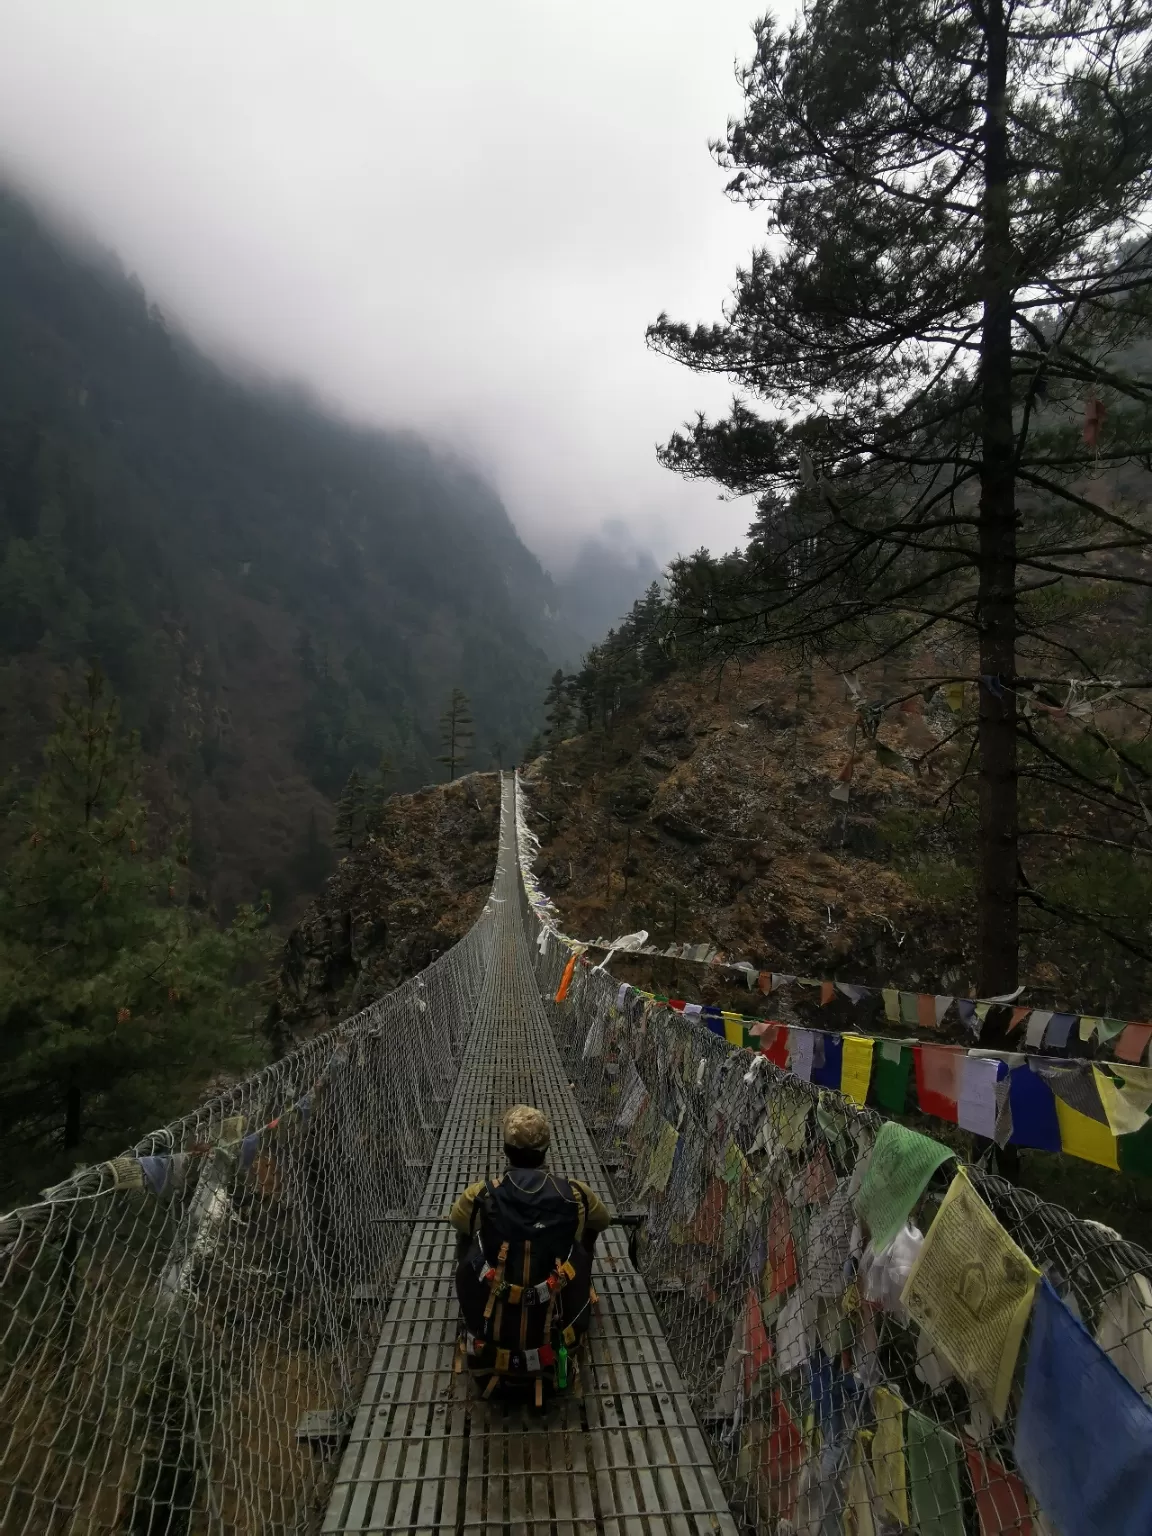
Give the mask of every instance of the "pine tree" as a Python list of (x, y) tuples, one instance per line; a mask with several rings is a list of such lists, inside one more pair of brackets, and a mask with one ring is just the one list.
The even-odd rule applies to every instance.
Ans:
[(386, 804), (391, 794), (391, 784), (394, 774), (394, 766), (390, 756), (385, 752), (381, 756), (375, 775), (367, 788), (365, 801), (364, 822), (366, 833), (379, 838), (384, 829)]
[(561, 669), (557, 669), (552, 676), (545, 698), (545, 717), (548, 723), (548, 739), (550, 746), (554, 747), (564, 740), (571, 727), (573, 712), (573, 679), (567, 677)]
[(441, 718), (441, 740), (445, 750), (436, 759), (447, 767), (450, 782), (457, 776), (457, 769), (466, 761), (473, 734), (473, 723), (468, 696), (458, 687), (453, 687), (446, 709)]
[(201, 1090), (208, 1073), (251, 1064), (245, 1029), (255, 1018), (256, 994), (244, 974), (268, 952), (263, 913), (244, 906), (225, 930), (187, 903), (187, 859), (179, 841), (153, 852), (149, 846), (149, 809), (140, 791), (140, 745), (120, 728), (119, 711), (98, 671), (90, 674), (83, 699), (65, 701), (57, 730), (45, 746), (42, 776), (9, 810), (10, 843), (0, 876), (0, 1021), (7, 1061), (0, 1087), (7, 1192), (27, 1193), (31, 1180), (67, 1171), (75, 1160), (107, 1156)]
[(336, 813), (333, 825), (333, 836), (337, 846), (349, 853), (354, 849), (364, 827), (366, 788), (358, 770), (354, 768), (350, 773), (336, 805)]
[[(1027, 692), (1086, 666), (1065, 625), (1107, 583), (1146, 585), (1141, 559), (1150, 544), (1146, 503), (1113, 503), (1116, 469), (1152, 455), (1152, 384), (1132, 345), (1152, 317), (1152, 247), (1146, 230), (1152, 184), (1152, 8), (1141, 0), (971, 0), (811, 0), (786, 33), (767, 17), (756, 26), (756, 57), (741, 73), (746, 110), (716, 149), (734, 198), (766, 210), (770, 240), (741, 272), (723, 323), (689, 328), (659, 317), (650, 342), (695, 370), (731, 376), (742, 391), (726, 420), (699, 420), (662, 450), (666, 465), (762, 497), (751, 559), (720, 617), (701, 610), (685, 628), (719, 655), (768, 640), (864, 665), (902, 651), (960, 649), (963, 667), (937, 665), (941, 681), (967, 676), (977, 690), (979, 986), (984, 995), (1012, 991), (1017, 980), (1020, 901), (1036, 895), (1021, 867), (1018, 803), (1021, 743), (1035, 750), (1028, 772), (1057, 774), (1071, 794), (1077, 767), (1052, 741), (1040, 742), (1020, 703)], [(1142, 824), (1139, 792), (1124, 812)]]

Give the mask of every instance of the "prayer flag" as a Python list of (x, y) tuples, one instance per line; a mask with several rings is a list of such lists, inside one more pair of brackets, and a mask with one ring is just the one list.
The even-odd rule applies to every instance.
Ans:
[(1152, 1069), (1144, 1067), (1096, 1066), (1094, 1070), (1095, 1081), (1107, 1122), (1114, 1135), (1119, 1137), (1143, 1130), (1148, 1123), (1148, 1111), (1152, 1103)]
[(813, 1063), (814, 1041), (812, 1032), (804, 1029), (792, 1028), (789, 1033), (790, 1069), (798, 1077), (805, 1081), (811, 1080)]
[(917, 1021), (920, 1028), (930, 1030), (935, 1030), (938, 1024), (936, 1006), (937, 999), (933, 994), (917, 994)]
[(959, 1469), (961, 1449), (959, 1442), (930, 1419), (909, 1408), (906, 1423), (907, 1456), (910, 1501), (914, 1523), (919, 1536), (965, 1536)]
[(553, 1001), (558, 1004), (563, 1002), (568, 995), (579, 951), (573, 951), (569, 958), (564, 970)]
[(822, 1006), (826, 1005), (832, 1002), (835, 995), (835, 986), (833, 982), (829, 981), (822, 981), (820, 985), (820, 1002)]
[(955, 1155), (950, 1149), (933, 1140), (894, 1122), (885, 1122), (874, 1144), (871, 1158), (856, 1199), (856, 1211), (862, 1222), (867, 1225), (874, 1250), (881, 1251), (889, 1246), (911, 1213), (936, 1169)]
[(837, 1034), (823, 1034), (824, 1060), (822, 1065), (813, 1067), (811, 1081), (828, 1088), (839, 1089), (842, 1077), (842, 1062), (843, 1044), (842, 1037)]
[(795, 1247), (788, 1206), (784, 1200), (778, 1198), (772, 1202), (768, 1225), (768, 1240), (769, 1295), (774, 1297), (792, 1288), (798, 1282)]
[(781, 1024), (769, 1024), (760, 1042), (762, 1052), (772, 1064), (783, 1070), (788, 1067), (788, 1028)]
[(1116, 1041), (1113, 1054), (1121, 1061), (1132, 1063), (1138, 1063), (1143, 1059), (1149, 1039), (1152, 1035), (1152, 1024), (1142, 1023), (1129, 1023)]
[(879, 1041), (876, 1056), (876, 1068), (874, 1094), (877, 1105), (893, 1114), (902, 1114), (905, 1110), (907, 1091), (912, 1065), (912, 1049), (892, 1041)]
[(903, 1292), (901, 1302), (962, 1379), (978, 1393), (998, 1420), (1004, 1416), (1016, 1361), (1040, 1272), (1009, 1236), (961, 1169), (957, 1174), (933, 1222)]
[(920, 1021), (920, 1013), (919, 994), (901, 991), (899, 995), (900, 1022), (915, 1029)]
[(896, 1394), (881, 1385), (873, 1390), (873, 1406), (876, 1422), (871, 1449), (873, 1475), (877, 1494), (887, 1512), (904, 1527), (911, 1523), (907, 1495), (907, 1472), (904, 1450), (903, 1418), (904, 1404)]
[(996, 1084), (1001, 1064), (994, 1059), (967, 1056), (962, 1063), (961, 1088), (958, 1103), (958, 1124), (962, 1128), (991, 1140), (995, 1135), (997, 1112)]
[(1054, 1013), (1047, 1029), (1045, 1042), (1048, 1047), (1055, 1049), (1063, 1049), (1067, 1044), (1073, 1026), (1076, 1022), (1076, 1015), (1064, 1013)]
[(843, 1038), (843, 1049), (841, 1091), (861, 1107), (866, 1103), (870, 1081), (874, 1042), (870, 1037), (847, 1034)]
[(739, 1047), (744, 1044), (744, 1034), (741, 1016), (736, 1013), (726, 1011), (722, 1013), (725, 1038), (729, 1044)]
[(981, 1536), (1033, 1536), (1034, 1530), (1026, 1491), (1019, 1478), (1009, 1473), (993, 1458), (985, 1458), (970, 1441), (965, 1446), (967, 1464), (976, 1504)]
[(1078, 1111), (1057, 1095), (1055, 1099), (1055, 1109), (1060, 1132), (1062, 1149), (1065, 1153), (1119, 1171), (1116, 1140), (1109, 1126)]
[(946, 1046), (915, 1046), (914, 1053), (918, 1101), (922, 1112), (953, 1123), (957, 1121), (960, 1075), (964, 1058), (963, 1048)]
[(1056, 1152), (1061, 1151), (1061, 1137), (1053, 1093), (1047, 1082), (1026, 1064), (1010, 1070), (1009, 1103), (1012, 1120), (1011, 1144)]
[(895, 989), (886, 988), (881, 991), (886, 1019), (891, 1023), (901, 1023), (899, 1002), (900, 994)]
[(671, 1171), (679, 1136), (674, 1126), (665, 1121), (661, 1125), (660, 1134), (653, 1149), (643, 1190), (652, 1189), (661, 1193), (666, 1189)]
[(1104, 1353), (1045, 1279), (1037, 1294), (1020, 1410), (1017, 1419), (1014, 1448), (1019, 1469), (1044, 1513), (1064, 1536), (1084, 1536), (1098, 1532), (1114, 1536), (1147, 1536), (1152, 1529), (1152, 1410)]

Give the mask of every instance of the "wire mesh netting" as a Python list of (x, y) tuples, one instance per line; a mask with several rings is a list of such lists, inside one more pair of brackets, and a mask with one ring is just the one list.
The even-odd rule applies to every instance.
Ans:
[[(567, 1071), (620, 1203), (647, 1213), (637, 1257), (738, 1521), (769, 1536), (878, 1536), (913, 1529), (925, 1536), (1048, 1536), (1059, 1529), (1018, 1466), (1023, 1349), (1012, 1378), (970, 1391), (982, 1350), (995, 1364), (996, 1346), (972, 1326), (962, 1372), (900, 1301), (906, 1280), (958, 1168), (950, 1156), (929, 1179), (892, 1245), (879, 1252), (865, 1242), (855, 1210), (882, 1119), (840, 1095), (788, 1075), (748, 1049), (733, 1049), (699, 1022), (620, 985), (607, 971), (582, 961), (573, 968), (564, 1002), (548, 1004)], [(1101, 1225), (1083, 1221), (996, 1177), (970, 1169), (970, 1184), (1004, 1232), (1051, 1285), (1148, 1405), (1152, 1399), (1152, 1256)], [(530, 908), (526, 918), (541, 994), (555, 997), (573, 951)], [(531, 860), (533, 840), (521, 821), (521, 859)]]
[(411, 1227), (386, 1218), (417, 1210), (487, 963), (493, 928), (490, 905), (467, 936), (426, 971), (380, 1001), (109, 1162), (85, 1170), (0, 1220), (0, 1526), (6, 1536), (40, 1533), (295, 1533), (313, 1528), (330, 1479), (331, 1461), (356, 1403)]

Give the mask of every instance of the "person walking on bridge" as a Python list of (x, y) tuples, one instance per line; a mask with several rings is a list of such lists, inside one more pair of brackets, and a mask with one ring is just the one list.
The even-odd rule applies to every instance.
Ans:
[(456, 1286), (464, 1321), (460, 1349), (473, 1373), (489, 1375), (485, 1396), (503, 1379), (534, 1382), (538, 1405), (545, 1379), (561, 1389), (569, 1385), (569, 1357), (586, 1332), (595, 1295), (591, 1285), (591, 1263), (596, 1240), (612, 1219), (600, 1198), (586, 1183), (554, 1173), (545, 1164), (551, 1133), (546, 1116), (534, 1106), (515, 1105), (505, 1113), (502, 1126), (506, 1168), (501, 1175), (471, 1183), (455, 1200), (449, 1217), (457, 1232)]

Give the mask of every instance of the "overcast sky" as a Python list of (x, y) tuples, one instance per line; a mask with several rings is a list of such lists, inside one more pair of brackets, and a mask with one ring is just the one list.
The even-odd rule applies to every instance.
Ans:
[(495, 480), (527, 542), (556, 567), (579, 537), (617, 519), (662, 562), (679, 548), (732, 546), (751, 520), (748, 503), (722, 503), (712, 486), (685, 484), (656, 465), (653, 446), (699, 407), (722, 410), (732, 391), (646, 352), (643, 329), (663, 308), (678, 319), (714, 319), (760, 228), (755, 215), (728, 202), (706, 145), (740, 104), (732, 63), (751, 52), (750, 24), (766, 0), (365, 0), (0, 0), (0, 153), (18, 176), (77, 217), (141, 276), (151, 296), (207, 343), (305, 380), (358, 417), (433, 431), (468, 451)]

